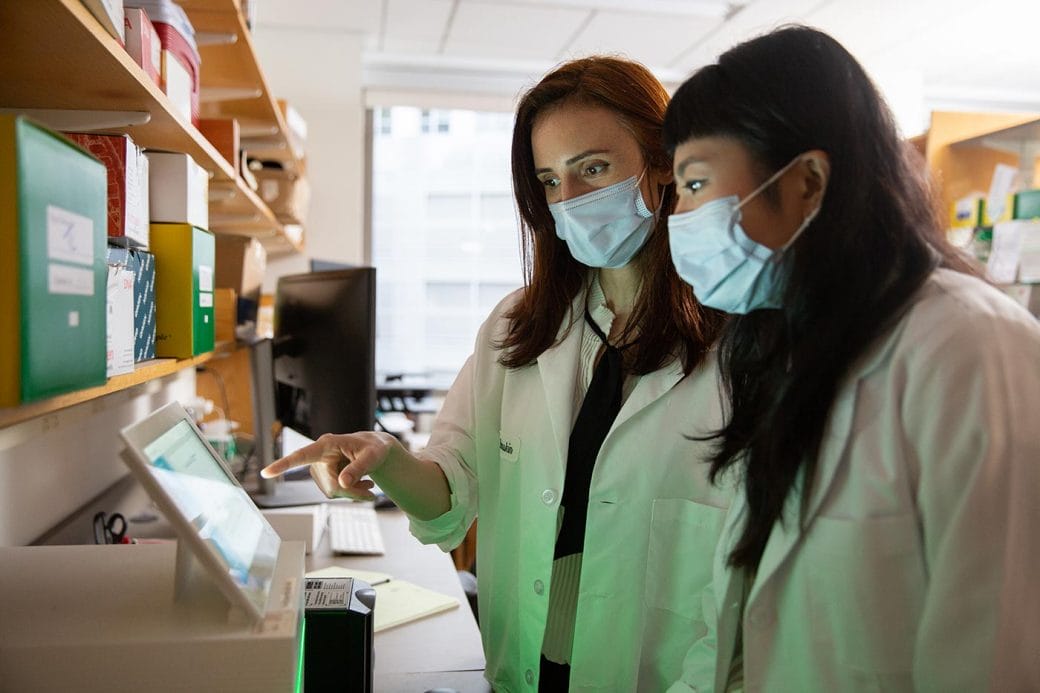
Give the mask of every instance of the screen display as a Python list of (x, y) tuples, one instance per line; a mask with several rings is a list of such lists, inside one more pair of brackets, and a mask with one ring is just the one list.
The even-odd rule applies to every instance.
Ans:
[(212, 548), (223, 562), (229, 575), (261, 612), (265, 609), (279, 550), (279, 541), (246, 492), (228, 474), (187, 421), (181, 421), (143, 448), (150, 463), (150, 472), (193, 526), (206, 544)]

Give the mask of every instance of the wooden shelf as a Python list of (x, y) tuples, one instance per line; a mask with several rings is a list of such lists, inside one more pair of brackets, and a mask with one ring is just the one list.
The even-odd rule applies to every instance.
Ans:
[(14, 407), (0, 408), (0, 428), (2, 428), (117, 392), (205, 363), (213, 356), (212, 352), (189, 359), (156, 359), (140, 363), (132, 373), (111, 377), (105, 385), (72, 392), (51, 398)]
[[(5, 41), (0, 47), (0, 108), (143, 112), (151, 115), (147, 123), (111, 129), (130, 135), (141, 147), (187, 153), (212, 175), (213, 184), (227, 183), (234, 195), (216, 208), (217, 219), (224, 219), (212, 229), (221, 234), (232, 230), (256, 236), (278, 236), (284, 230), (266, 204), (242, 182), (231, 165), (173, 105), (116, 40), (107, 33), (95, 17), (77, 0), (34, 0), (30, 2), (0, 2), (0, 25), (5, 28)], [(242, 35), (235, 44), (243, 43), (253, 56), (248, 34), (235, 0), (220, 0), (220, 16), (228, 15), (241, 25)], [(227, 70), (244, 70), (242, 79), (264, 81), (254, 57), (251, 62), (223, 63)], [(221, 71), (219, 61), (202, 68), (203, 81)], [(284, 122), (276, 105), (272, 105), (274, 124), (285, 133)], [(200, 8), (213, 2), (199, 0), (193, 4)]]
[(998, 164), (1007, 164), (1018, 168), (1034, 160), (1034, 181), (1040, 180), (1040, 162), (1036, 161), (1040, 146), (1040, 115), (1024, 113), (933, 112), (925, 143), (926, 158), (933, 176), (940, 186), (942, 205), (941, 211), (945, 218), (954, 202), (968, 195), (988, 192), (994, 168)]
[[(204, 44), (199, 47), (202, 63), (201, 82), (203, 93), (201, 108), (203, 117), (233, 117), (239, 121), (243, 139), (263, 140), (263, 145), (243, 146), (246, 151), (261, 158), (281, 161), (288, 168), (295, 168), (296, 160), (289, 143), (288, 128), (282, 113), (272, 94), (260, 67), (252, 37), (240, 9), (238, 0), (180, 0), (180, 4), (186, 11), (197, 33), (236, 37), (233, 43)], [(250, 93), (256, 95), (245, 98), (226, 98), (237, 93)]]

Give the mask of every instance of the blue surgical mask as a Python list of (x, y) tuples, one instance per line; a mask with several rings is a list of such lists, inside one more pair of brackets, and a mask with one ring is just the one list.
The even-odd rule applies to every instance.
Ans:
[(741, 207), (774, 182), (802, 157), (798, 157), (782, 168), (742, 200), (735, 195), (712, 200), (691, 211), (669, 216), (669, 237), (672, 259), (680, 277), (691, 285), (700, 303), (729, 313), (745, 314), (754, 310), (781, 307), (785, 279), (781, 262), (784, 254), (816, 216), (819, 208), (810, 213), (783, 247), (775, 251), (750, 239), (741, 226)]
[(561, 202), (549, 204), (549, 209), (555, 221), (557, 236), (566, 242), (572, 257), (589, 267), (616, 268), (625, 266), (644, 245), (653, 227), (657, 214), (648, 209), (639, 190), (641, 175), (610, 186)]

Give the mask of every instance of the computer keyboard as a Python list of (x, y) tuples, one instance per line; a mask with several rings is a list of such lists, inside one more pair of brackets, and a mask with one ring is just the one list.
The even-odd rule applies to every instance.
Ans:
[(329, 537), (331, 550), (335, 553), (350, 554), (381, 555), (385, 553), (385, 549), (375, 510), (371, 505), (349, 502), (340, 502), (329, 505)]

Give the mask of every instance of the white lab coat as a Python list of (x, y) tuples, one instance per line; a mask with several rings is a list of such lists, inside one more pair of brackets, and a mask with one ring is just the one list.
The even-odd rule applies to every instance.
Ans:
[[(708, 445), (684, 438), (717, 429), (721, 422), (717, 374), (713, 358), (684, 379), (679, 361), (640, 377), (604, 441), (592, 477), (572, 658), (571, 690), (662, 690), (680, 675), (683, 658), (696, 637), (705, 631), (699, 593), (710, 582), (712, 557), (730, 494), (711, 486), (706, 479)], [(423, 457), (436, 461), (444, 470), (452, 491), (452, 509), (430, 522), (411, 520), (412, 533), (424, 543), (437, 543), (446, 550), (458, 545), (478, 514), (477, 565), (480, 621), (489, 681), (498, 691), (536, 691), (547, 608), (558, 510), (564, 482), (565, 460), (574, 415), (573, 403), (581, 337), (580, 323), (530, 366), (509, 371), (497, 362), (502, 353), (491, 346), (504, 336), (508, 321), (503, 316), (520, 296), (518, 291), (501, 302), (480, 330), (475, 349), (448, 394)], [(583, 292), (571, 307), (571, 315), (583, 316)]]
[(799, 496), (789, 498), (786, 524), (773, 528), (743, 612), (739, 612), (740, 576), (724, 564), (740, 534), (748, 507), (740, 489), (727, 515), (715, 560), (713, 595), (708, 595), (710, 632), (688, 653), (683, 680), (673, 691), (724, 691), (740, 620), (743, 624), (745, 692), (886, 691), (1040, 691), (1040, 615), (1036, 593), (1040, 586), (1040, 326), (1031, 315), (995, 289), (974, 278), (940, 269), (926, 282), (906, 316), (859, 362), (834, 402), (808, 504), (804, 537), (798, 530)]

